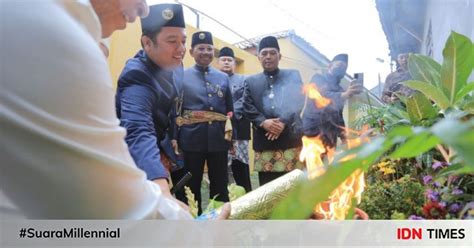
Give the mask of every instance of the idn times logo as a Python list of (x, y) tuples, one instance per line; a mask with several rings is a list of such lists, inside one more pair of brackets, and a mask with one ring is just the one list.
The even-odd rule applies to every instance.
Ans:
[(440, 228), (397, 228), (397, 240), (412, 240), (435, 239), (441, 240), (454, 239), (464, 239), (466, 235), (465, 234), (465, 228), (444, 228), (446, 229)]

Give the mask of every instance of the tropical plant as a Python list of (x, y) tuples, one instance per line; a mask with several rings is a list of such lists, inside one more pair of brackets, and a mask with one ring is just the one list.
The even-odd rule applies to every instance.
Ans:
[[(370, 142), (359, 147), (347, 150), (335, 159), (330, 165), (326, 165), (326, 172), (321, 176), (296, 186), (292, 193), (278, 205), (273, 213), (271, 218), (282, 219), (304, 219), (311, 215), (314, 206), (326, 200), (331, 193), (355, 171), (359, 169), (366, 171), (382, 157), (388, 155), (391, 160), (416, 158), (421, 160), (434, 157), (430, 152), (437, 149), (445, 162), (451, 165), (439, 171), (439, 176), (460, 175), (474, 174), (474, 121), (470, 115), (474, 100), (470, 94), (474, 89), (474, 82), (467, 83), (467, 79), (473, 70), (474, 61), (472, 57), (474, 53), (473, 43), (465, 36), (452, 32), (443, 51), (444, 60), (442, 65), (423, 55), (411, 55), (409, 59), (409, 70), (414, 79), (404, 83), (408, 86), (420, 92), (405, 101), (409, 122), (402, 125), (396, 125), (388, 132), (383, 135), (379, 134)], [(444, 210), (436, 201), (425, 206), (428, 214), (432, 210)], [(354, 159), (348, 160), (339, 159), (351, 156)]]
[(422, 207), (425, 203), (424, 188), (422, 184), (407, 175), (396, 180), (388, 182), (381, 181), (368, 185), (364, 192), (361, 203), (358, 207), (364, 209), (370, 217), (372, 219), (405, 219), (411, 215), (422, 215)]

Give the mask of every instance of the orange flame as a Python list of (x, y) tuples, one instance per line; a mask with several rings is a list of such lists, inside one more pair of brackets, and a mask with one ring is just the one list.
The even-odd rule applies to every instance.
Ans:
[[(325, 219), (334, 220), (344, 220), (351, 206), (352, 199), (356, 199), (357, 203), (360, 203), (363, 190), (365, 186), (364, 175), (363, 170), (358, 169), (350, 176), (330, 194), (328, 200), (318, 205), (314, 208), (314, 212)], [(333, 161), (335, 153), (334, 149), (329, 149), (324, 146), (318, 135), (318, 137), (310, 138), (305, 136), (302, 138), (303, 144), (303, 148), (300, 154), (300, 160), (302, 161), (306, 160), (306, 162), (309, 178), (315, 178), (325, 173), (324, 163), (320, 156), (325, 153), (330, 164)], [(350, 149), (356, 147), (365, 142), (369, 141), (368, 137), (361, 136), (354, 139), (347, 140), (348, 146)], [(354, 158), (356, 154), (352, 154), (341, 159), (341, 162)], [(346, 131), (361, 134), (361, 132), (347, 129)]]
[(302, 150), (300, 154), (300, 161), (306, 161), (306, 165), (308, 173), (310, 178), (314, 178), (320, 175), (324, 174), (324, 167), (323, 169), (324, 164), (321, 158), (321, 154), (325, 153), (326, 150), (319, 136), (315, 137), (311, 137), (303, 136), (302, 138), (303, 146)]
[(311, 99), (314, 99), (314, 101), (316, 105), (317, 108), (323, 108), (330, 104), (331, 102), (331, 100), (322, 96), (317, 87), (314, 83), (309, 83), (305, 85), (304, 84), (303, 90), (306, 95)]

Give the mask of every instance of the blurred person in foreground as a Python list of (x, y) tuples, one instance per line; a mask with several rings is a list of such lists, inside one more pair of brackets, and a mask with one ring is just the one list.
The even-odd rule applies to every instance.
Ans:
[[(158, 184), (146, 180), (145, 174), (137, 168), (124, 141), (125, 130), (119, 126), (114, 107), (114, 92), (106, 60), (98, 44), (101, 37), (108, 37), (115, 30), (125, 28), (127, 22), (133, 22), (137, 16), (145, 17), (149, 10), (144, 0), (45, 1), (8, 1), (0, 5), (2, 37), (1, 63), (4, 70), (0, 95), (0, 129), (9, 131), (0, 133), (1, 154), (2, 160), (0, 178), (1, 188), (8, 197), (28, 218), (47, 219), (142, 219), (151, 218), (174, 219), (191, 219), (191, 215), (170, 197), (163, 194)], [(230, 211), (228, 206), (222, 218)]]

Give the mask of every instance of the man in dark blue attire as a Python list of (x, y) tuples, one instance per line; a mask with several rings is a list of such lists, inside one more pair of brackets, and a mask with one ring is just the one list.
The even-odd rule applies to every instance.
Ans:
[(210, 184), (210, 198), (216, 197), (216, 200), (225, 202), (229, 200), (227, 186), (228, 182), (227, 161), (227, 154), (232, 137), (232, 128), (230, 121), (233, 109), (232, 95), (229, 86), (229, 81), (226, 74), (210, 66), (214, 56), (214, 48), (211, 32), (198, 32), (193, 34), (190, 53), (197, 64), (185, 70), (184, 75), (184, 98), (181, 116), (177, 118), (176, 122), (179, 127), (177, 141), (184, 154), (185, 166), (193, 175), (188, 185), (194, 194), (199, 206), (199, 213), (201, 213), (201, 184), (205, 162), (207, 161), (208, 173)]
[(250, 135), (250, 121), (243, 116), (243, 94), (245, 77), (243, 75), (235, 73), (236, 63), (234, 52), (230, 47), (224, 47), (219, 51), (218, 60), (218, 66), (220, 70), (228, 75), (234, 104), (234, 116), (233, 120), (234, 128), (236, 131), (236, 136), (233, 140), (233, 145), (229, 153), (231, 162), (232, 174), (236, 184), (245, 188), (246, 192), (251, 192), (251, 185), (249, 167), (249, 154), (248, 154)]
[[(182, 90), (176, 78), (182, 76), (176, 74), (182, 66), (182, 62), (185, 52), (185, 24), (182, 6), (177, 4), (158, 4), (150, 7), (150, 15), (142, 20), (142, 34), (141, 41), (143, 49), (138, 52), (133, 58), (127, 61), (126, 65), (119, 78), (117, 90), (116, 101), (117, 114), (121, 125), (127, 129), (126, 141), (129, 147), (132, 156), (139, 168), (146, 172), (147, 179), (152, 180), (158, 184), (164, 194), (170, 194), (168, 180), (175, 157), (168, 134), (171, 121), (178, 111), (182, 96)], [(175, 183), (183, 175), (184, 169), (180, 169), (171, 173), (171, 177)], [(183, 191), (176, 193), (177, 198), (183, 201), (185, 200)]]
[(272, 36), (267, 36), (260, 41), (258, 48), (258, 57), (264, 72), (249, 76), (245, 79), (243, 108), (245, 116), (253, 123), (253, 148), (255, 152), (255, 170), (259, 172), (259, 183), (262, 185), (296, 168), (301, 169), (305, 166), (298, 158), (302, 147), (301, 132), (301, 122), (299, 115), (303, 107), (304, 97), (302, 93), (303, 82), (298, 71), (289, 69), (279, 69), (279, 62), (281, 58), (280, 48), (277, 39)]
[(346, 73), (348, 65), (348, 54), (338, 54), (331, 62), (328, 67), (328, 72), (323, 74), (317, 73), (312, 77), (311, 82), (315, 84), (322, 96), (331, 100), (330, 104), (323, 108), (318, 108), (314, 101), (308, 100), (303, 115), (303, 123), (304, 135), (311, 137), (319, 135), (327, 148), (336, 148), (338, 137), (345, 143), (346, 136), (344, 131), (345, 125), (343, 117), (343, 111), (345, 100), (353, 96), (362, 92), (363, 88), (361, 84), (357, 84), (355, 80), (350, 83), (348, 88), (345, 91), (340, 84)]

